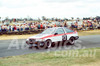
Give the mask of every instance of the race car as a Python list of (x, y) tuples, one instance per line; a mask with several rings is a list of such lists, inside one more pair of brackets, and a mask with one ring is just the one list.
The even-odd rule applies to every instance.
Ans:
[(75, 39), (76, 41), (79, 37), (77, 31), (74, 31), (68, 28), (64, 27), (56, 27), (52, 28), (48, 28), (41, 33), (39, 34), (28, 38), (26, 41), (27, 44), (31, 46), (29, 47), (35, 46), (33, 47), (38, 47), (38, 48), (46, 46), (44, 47), (49, 48), (53, 45), (53, 43), (59, 42), (68, 41), (69, 42), (70, 40), (70, 44), (75, 44)]

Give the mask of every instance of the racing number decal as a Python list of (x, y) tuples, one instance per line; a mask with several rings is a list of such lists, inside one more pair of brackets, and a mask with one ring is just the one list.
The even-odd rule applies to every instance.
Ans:
[(67, 36), (65, 35), (63, 35), (62, 38), (62, 40), (67, 40)]

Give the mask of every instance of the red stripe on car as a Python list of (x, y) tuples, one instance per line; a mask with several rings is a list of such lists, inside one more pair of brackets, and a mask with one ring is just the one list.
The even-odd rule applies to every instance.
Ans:
[(72, 34), (76, 33), (76, 30), (75, 32), (67, 33), (55, 35), (51, 35), (40, 38), (41, 39), (53, 37), (58, 36), (64, 35), (67, 34), (65, 35)]

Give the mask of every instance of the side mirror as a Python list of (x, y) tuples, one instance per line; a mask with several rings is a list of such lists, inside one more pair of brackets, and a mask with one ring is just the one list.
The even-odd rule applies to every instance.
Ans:
[(59, 34), (57, 33), (53, 34), (55, 35)]

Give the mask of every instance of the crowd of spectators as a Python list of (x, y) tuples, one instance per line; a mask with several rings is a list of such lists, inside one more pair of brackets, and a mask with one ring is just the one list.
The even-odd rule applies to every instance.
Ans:
[(93, 29), (91, 30), (98, 29), (100, 28), (100, 22), (92, 21), (83, 21), (82, 24), (78, 24), (78, 22), (76, 22), (73, 24), (71, 24), (71, 28), (73, 29), (80, 30), (89, 30)]
[(41, 29), (43, 29), (55, 27), (66, 27), (77, 30), (85, 30), (94, 29), (98, 29), (100, 26), (100, 22), (94, 21), (93, 21), (85, 20), (87, 21), (83, 20), (80, 24), (80, 20), (79, 22), (77, 21), (72, 22), (69, 24), (70, 23), (66, 21), (62, 22), (58, 22), (58, 25), (57, 23), (49, 22), (28, 22), (30, 23), (25, 22), (21, 23), (17, 22), (6, 22), (6, 21), (1, 23), (0, 28), (0, 32), (9, 32), (20, 31), (18, 32), (23, 31), (31, 31)]

